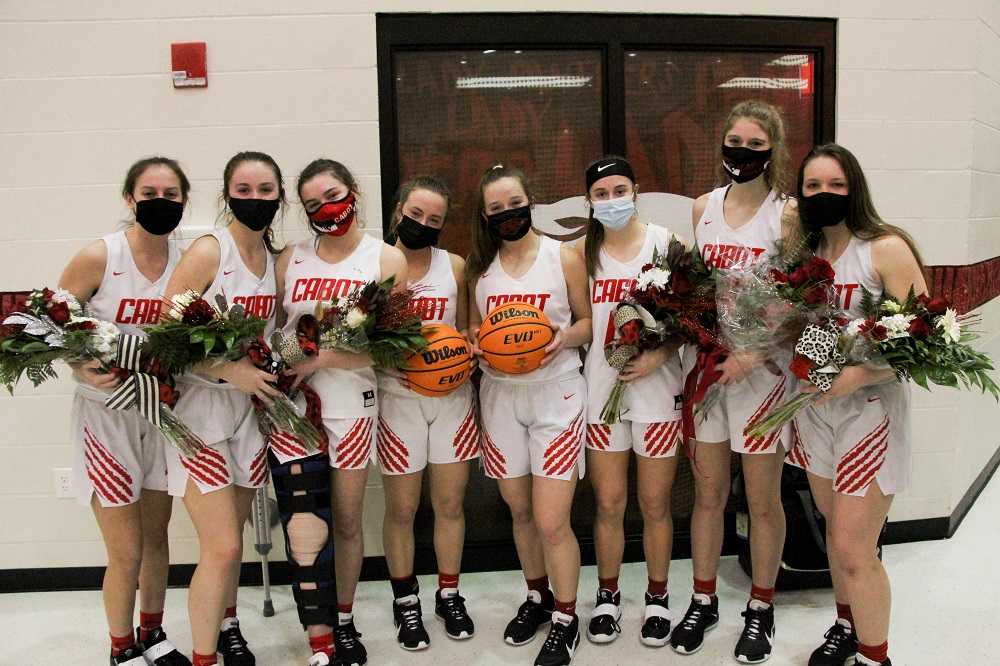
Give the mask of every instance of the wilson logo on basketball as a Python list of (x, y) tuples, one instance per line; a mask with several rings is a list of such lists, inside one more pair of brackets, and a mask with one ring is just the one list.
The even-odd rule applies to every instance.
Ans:
[(489, 313), (479, 332), (479, 346), (482, 351), (483, 357), (490, 367), (500, 372), (517, 375), (531, 372), (537, 369), (545, 355), (545, 351), (555, 335), (548, 319), (542, 311), (533, 305), (522, 302), (508, 302)]
[(538, 310), (531, 310), (511, 308), (496, 311), (489, 316), (489, 323), (494, 326), (508, 319), (519, 317), (527, 317), (536, 319), (540, 319)]
[(469, 353), (468, 347), (464, 345), (456, 347), (445, 347), (438, 349), (434, 349), (422, 352), (421, 355), (425, 364), (430, 365), (458, 357), (467, 357)]

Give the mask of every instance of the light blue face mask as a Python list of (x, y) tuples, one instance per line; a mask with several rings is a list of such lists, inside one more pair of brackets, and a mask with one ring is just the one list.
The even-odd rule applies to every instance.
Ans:
[(635, 204), (631, 195), (613, 199), (592, 201), (592, 205), (594, 218), (607, 228), (616, 231), (624, 228), (635, 214)]

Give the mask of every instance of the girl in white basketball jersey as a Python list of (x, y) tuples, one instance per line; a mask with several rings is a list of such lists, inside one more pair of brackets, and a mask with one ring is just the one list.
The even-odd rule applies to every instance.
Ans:
[[(184, 666), (191, 663), (172, 646), (161, 628), (169, 563), (167, 528), (173, 503), (167, 491), (163, 435), (135, 411), (113, 411), (103, 404), (121, 381), (114, 375), (101, 372), (99, 362), (71, 365), (78, 384), (71, 419), (75, 482), (79, 502), (92, 507), (109, 555), (103, 585), (104, 604), (112, 643), (110, 664), (145, 665), (144, 654), (156, 665)], [(134, 163), (126, 175), (122, 194), (137, 223), (84, 247), (65, 268), (58, 285), (72, 293), (81, 305), (89, 306), (96, 318), (114, 322), (125, 334), (142, 334), (141, 326), (158, 322), (164, 288), (181, 254), (167, 238), (180, 222), (191, 185), (176, 161), (162, 157), (150, 157)], [(140, 626), (132, 633), (137, 585), (139, 589)]]
[[(697, 468), (694, 474), (696, 497), (691, 523), (694, 594), (684, 618), (674, 629), (670, 643), (678, 653), (689, 654), (701, 649), (705, 632), (717, 625), (719, 616), (716, 580), (724, 533), (724, 512), (729, 494), (731, 452), (740, 452), (752, 526), (749, 538), (753, 564), (752, 588), (744, 617), (745, 627), (733, 653), (738, 662), (757, 663), (770, 657), (774, 633), (773, 593), (784, 542), (785, 520), (780, 498), (780, 482), (784, 451), (780, 430), (765, 438), (748, 438), (743, 435), (744, 427), (757, 413), (783, 401), (786, 390), (786, 376), (775, 364), (733, 353), (716, 368), (723, 372), (718, 382), (726, 387), (724, 397), (703, 422), (697, 419), (693, 452)], [(722, 270), (752, 265), (770, 251), (774, 242), (785, 235), (782, 219), (788, 200), (788, 158), (781, 116), (776, 108), (759, 100), (736, 104), (724, 122), (719, 157), (720, 182), (728, 183), (696, 199), (693, 210), (695, 240), (706, 263)], [(692, 364), (693, 350), (686, 350), (687, 366)]]
[(569, 664), (579, 643), (579, 622), (575, 611), (581, 553), (570, 523), (571, 505), (580, 467), (586, 414), (586, 385), (581, 375), (578, 348), (591, 340), (591, 313), (584, 262), (578, 253), (554, 240), (531, 232), (531, 193), (524, 173), (498, 164), (480, 179), (472, 232), (473, 249), (465, 265), (470, 282), (470, 328), (478, 350), (478, 330), (483, 319), (498, 304), (511, 301), (528, 301), (543, 310), (556, 333), (539, 368), (523, 375), (506, 375), (484, 364), (481, 391), (484, 463), (488, 476), (498, 479), (499, 490), (512, 512), (515, 544), (530, 593), (505, 631), (505, 641), (518, 646), (533, 639), (539, 626), (551, 620), (550, 633), (534, 663), (549, 666)]
[[(908, 489), (910, 476), (910, 444), (909, 383), (896, 381), (891, 370), (879, 371), (857, 366), (844, 368), (834, 379), (832, 388), (794, 419), (795, 444), (788, 461), (806, 469), (817, 506), (826, 518), (826, 540), (838, 616), (825, 641), (811, 656), (809, 666), (841, 666), (856, 653), (857, 664), (889, 666), (888, 635), (890, 609), (890, 585), (876, 547), (894, 495)], [(859, 305), (863, 287), (878, 296), (883, 292), (901, 300), (913, 289), (918, 295), (927, 291), (919, 254), (907, 232), (882, 221), (874, 207), (866, 180), (856, 157), (843, 146), (828, 144), (813, 148), (799, 170), (799, 214), (809, 246), (833, 265), (840, 308), (853, 318), (862, 316)]]
[[(367, 663), (367, 653), (353, 622), (353, 604), (364, 556), (362, 514), (369, 459), (373, 451), (377, 417), (375, 372), (368, 354), (323, 350), (294, 366), (293, 373), (308, 380), (321, 399), (323, 421), (329, 440), (328, 460), (324, 464), (329, 467), (335, 576), (335, 626), (331, 627), (339, 662), (346, 665)], [(407, 275), (406, 262), (400, 251), (366, 234), (358, 222), (358, 185), (350, 172), (342, 163), (322, 158), (307, 165), (298, 178), (297, 191), (315, 236), (285, 249), (277, 262), (278, 292), (283, 307), (280, 316), (284, 334), (291, 335), (301, 314), (313, 313), (317, 304), (343, 297), (372, 280), (381, 281), (394, 275), (396, 288), (405, 288)], [(327, 535), (303, 524), (292, 535), (293, 525), (289, 521), (290, 556), (299, 551), (310, 558), (316, 553), (326, 559)], [(308, 627), (312, 637), (317, 627)], [(279, 452), (272, 441), (272, 452)], [(293, 459), (286, 455), (281, 462)]]
[[(680, 434), (680, 399), (683, 383), (678, 344), (667, 344), (646, 352), (629, 362), (619, 374), (607, 363), (603, 347), (617, 336), (613, 322), (614, 309), (631, 287), (643, 266), (652, 260), (654, 248), (664, 254), (672, 234), (666, 227), (640, 222), (634, 205), (639, 190), (629, 163), (620, 157), (610, 156), (593, 162), (586, 171), (587, 200), (592, 208), (586, 238), (576, 247), (584, 258), (590, 278), (590, 295), (593, 312), (593, 342), (586, 357), (585, 372), (588, 392), (586, 453), (597, 506), (594, 527), (599, 582), (596, 606), (586, 634), (593, 643), (606, 643), (615, 640), (620, 632), (621, 602), (618, 581), (624, 547), (624, 519), (628, 489), (628, 468), (632, 450), (636, 455), (639, 506), (643, 517), (643, 542), (648, 574), (644, 619), (639, 640), (657, 648), (667, 644), (673, 618), (668, 610), (667, 579), (673, 536), (670, 497), (677, 464), (676, 452)], [(621, 411), (621, 421), (609, 426), (602, 421), (600, 414), (617, 378), (630, 382)]]
[[(204, 443), (197, 456), (186, 457), (173, 450), (167, 454), (169, 493), (182, 497), (199, 537), (200, 557), (190, 586), (189, 601), (195, 666), (216, 664), (216, 651), (222, 654), (226, 664), (254, 665), (255, 659), (242, 636), (236, 614), (236, 601), (243, 546), (243, 527), (250, 514), (255, 491), (267, 482), (264, 436), (260, 433), (251, 397), (267, 400), (278, 392), (271, 384), (278, 378), (255, 367), (247, 356), (238, 361), (200, 367), (199, 372), (186, 373), (178, 382), (180, 397), (175, 411)], [(192, 288), (213, 304), (217, 295), (223, 295), (230, 304), (244, 304), (247, 313), (267, 320), (265, 339), (274, 330), (275, 286), (271, 223), (285, 198), (280, 169), (270, 156), (257, 152), (242, 152), (230, 159), (224, 170), (221, 199), (227, 207), (221, 216), (229, 220), (228, 226), (196, 240), (181, 260), (166, 290), (166, 299)]]
[[(475, 629), (458, 588), (465, 529), (464, 498), (472, 461), (479, 456), (479, 435), (475, 420), (474, 393), (471, 381), (445, 396), (425, 397), (407, 389), (407, 380), (379, 371), (379, 413), (376, 443), (386, 503), (383, 525), (383, 542), (393, 590), (393, 611), (397, 642), (406, 650), (427, 648), (430, 639), (422, 623), (418, 582), (414, 574), (414, 518), (419, 505), (424, 468), (428, 469), (434, 515), (434, 542), (440, 582), (435, 599), (435, 614), (444, 621), (447, 635), (455, 639), (471, 638)], [(390, 228), (396, 246), (406, 257), (411, 286), (417, 290), (412, 302), (425, 324), (443, 324), (465, 334), (468, 327), (468, 295), (464, 260), (436, 246), (449, 209), (451, 196), (444, 184), (427, 176), (412, 179), (400, 187)]]

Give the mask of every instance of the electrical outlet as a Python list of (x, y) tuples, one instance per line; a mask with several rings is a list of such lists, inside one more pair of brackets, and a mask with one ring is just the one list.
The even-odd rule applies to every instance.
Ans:
[(63, 498), (70, 499), (75, 498), (72, 468), (55, 468), (53, 471), (54, 475), (55, 493), (55, 498)]

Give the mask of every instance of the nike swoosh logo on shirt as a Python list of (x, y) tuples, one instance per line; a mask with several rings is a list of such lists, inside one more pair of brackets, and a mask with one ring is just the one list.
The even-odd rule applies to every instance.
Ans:
[(712, 221), (711, 219), (707, 219), (704, 224), (707, 226), (708, 225), (712, 223)]
[(121, 272), (113, 271), (113, 276), (119, 276), (124, 274), (124, 271)]
[(567, 400), (575, 396), (575, 392), (574, 394), (569, 394), (571, 395), (564, 396), (564, 400)]
[(488, 277), (489, 275), (489, 273), (484, 273), (481, 277), (481, 279), (484, 279)]
[(295, 260), (294, 263), (295, 265), (299, 265), (299, 264), (303, 263), (304, 260)]
[(600, 172), (609, 167), (617, 163), (612, 163), (597, 168), (597, 171)]
[(224, 276), (228, 276), (230, 274), (234, 272), (234, 270), (229, 270), (231, 271), (224, 271), (223, 274)]

